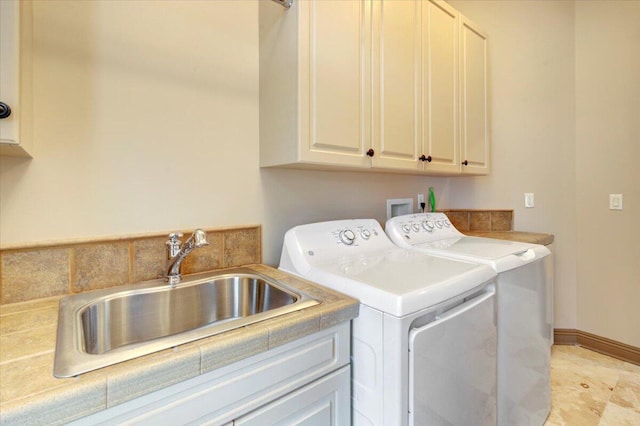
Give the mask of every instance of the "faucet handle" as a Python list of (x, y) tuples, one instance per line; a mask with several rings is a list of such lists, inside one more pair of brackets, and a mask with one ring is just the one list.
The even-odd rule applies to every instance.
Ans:
[(174, 233), (170, 233), (168, 237), (170, 242), (175, 242), (182, 238), (184, 234), (180, 232), (176, 232)]
[(169, 234), (168, 239), (165, 243), (167, 247), (168, 257), (171, 258), (175, 256), (179, 253), (181, 247), (182, 241), (179, 239), (183, 237), (183, 234), (179, 232)]

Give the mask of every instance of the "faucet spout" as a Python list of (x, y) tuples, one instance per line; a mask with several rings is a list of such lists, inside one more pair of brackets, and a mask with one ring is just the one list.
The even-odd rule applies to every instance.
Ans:
[(182, 262), (195, 248), (199, 248), (210, 244), (206, 237), (206, 232), (201, 229), (196, 229), (183, 245), (180, 239), (183, 235), (182, 233), (173, 233), (169, 235), (169, 239), (166, 241), (168, 256), (165, 271), (165, 280), (172, 286), (178, 284), (181, 280), (181, 266)]

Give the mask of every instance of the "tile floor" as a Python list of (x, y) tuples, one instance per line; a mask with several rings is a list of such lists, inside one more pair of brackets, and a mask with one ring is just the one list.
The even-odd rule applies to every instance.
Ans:
[(551, 364), (552, 410), (544, 426), (640, 426), (640, 366), (621, 361), (577, 346), (553, 346)]

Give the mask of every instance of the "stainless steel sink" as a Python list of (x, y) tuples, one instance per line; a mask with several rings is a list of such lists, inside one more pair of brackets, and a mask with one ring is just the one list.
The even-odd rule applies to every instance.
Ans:
[(316, 300), (279, 282), (246, 268), (237, 268), (218, 272), (192, 275), (173, 287), (160, 280), (82, 294), (63, 298), (60, 302), (54, 373), (55, 377), (69, 377), (171, 347), (306, 308), (318, 304)]

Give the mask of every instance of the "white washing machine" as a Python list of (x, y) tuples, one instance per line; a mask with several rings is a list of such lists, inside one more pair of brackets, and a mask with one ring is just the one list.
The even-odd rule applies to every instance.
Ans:
[(551, 398), (550, 391), (550, 345), (552, 341), (552, 323), (549, 303), (552, 278), (552, 259), (547, 248), (540, 245), (484, 238), (465, 236), (454, 227), (444, 213), (425, 213), (393, 217), (386, 222), (385, 231), (392, 241), (401, 247), (424, 253), (485, 264), (497, 271), (498, 357), (498, 425), (543, 425), (550, 411)]
[(377, 221), (369, 219), (315, 223), (292, 228), (285, 234), (280, 269), (359, 299), (361, 303), (359, 315), (352, 323), (352, 384), (353, 424), (358, 425), (389, 426), (422, 425), (496, 425), (496, 375), (497, 337), (495, 313), (495, 273), (491, 268), (470, 262), (451, 260), (398, 248), (388, 238)]

